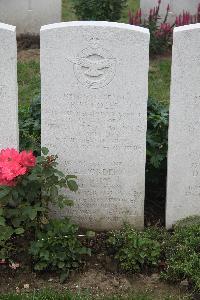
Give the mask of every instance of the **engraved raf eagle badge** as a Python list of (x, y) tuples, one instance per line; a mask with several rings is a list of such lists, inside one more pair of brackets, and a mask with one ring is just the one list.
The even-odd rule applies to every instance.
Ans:
[(82, 85), (88, 87), (86, 88), (91, 88), (96, 89), (104, 87), (110, 83), (115, 77), (116, 61), (108, 51), (102, 48), (90, 47), (92, 48), (87, 48), (81, 51), (81, 53), (75, 58), (67, 58), (74, 66), (74, 73), (77, 79)]

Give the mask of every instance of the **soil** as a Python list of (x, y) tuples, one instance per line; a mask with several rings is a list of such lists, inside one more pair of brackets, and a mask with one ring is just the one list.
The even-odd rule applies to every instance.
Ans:
[(37, 273), (33, 271), (32, 259), (28, 253), (29, 241), (33, 237), (29, 235), (12, 240), (14, 244), (14, 249), (18, 249), (13, 257), (13, 261), (19, 264), (19, 267), (15, 269), (11, 269), (8, 265), (0, 264), (0, 294), (9, 293), (19, 293), (43, 290), (44, 289), (51, 289), (63, 292), (67, 290), (73, 293), (86, 292), (94, 296), (115, 295), (122, 295), (148, 293), (156, 300), (162, 300), (166, 297), (173, 296), (173, 299), (183, 295), (184, 295), (185, 289), (179, 285), (174, 286), (160, 281), (158, 272), (157, 274), (155, 269), (153, 274), (146, 273), (134, 275), (125, 274), (121, 272), (117, 263), (107, 251), (105, 241), (106, 237), (106, 233), (100, 233), (90, 240), (81, 237), (81, 241), (86, 247), (90, 247), (93, 253), (91, 257), (87, 258), (85, 263), (80, 270), (74, 271), (70, 274), (69, 279), (61, 285), (58, 274), (50, 272)]
[(84, 292), (86, 291), (95, 296), (114, 295), (124, 295), (132, 293), (136, 294), (146, 292), (154, 296), (156, 300), (160, 300), (168, 296), (178, 297), (183, 294), (178, 286), (169, 285), (159, 281), (157, 273), (150, 276), (140, 275), (137, 277), (131, 276), (127, 276), (123, 274), (108, 272), (100, 263), (96, 262), (88, 265), (83, 271), (74, 273), (66, 283), (62, 284), (59, 281), (59, 277), (54, 274), (47, 274), (39, 275), (29, 270), (21, 269), (13, 270), (9, 269), (4, 266), (0, 266), (0, 293), (4, 293), (15, 292), (19, 293), (26, 292), (30, 292), (34, 290), (51, 289), (61, 291), (65, 291), (67, 290), (75, 293), (80, 292)]
[(163, 59), (167, 58), (171, 58), (172, 56), (172, 48), (167, 49), (164, 53), (160, 54), (154, 55), (151, 56), (151, 60), (154, 61)]
[(24, 34), (20, 34), (22, 35), (17, 36), (17, 44), (19, 52), (20, 50), (31, 49), (35, 49), (40, 48), (40, 39), (39, 35)]
[(27, 50), (22, 50), (18, 51), (18, 61), (19, 61), (23, 62), (22, 61), (26, 62), (28, 61), (35, 60), (39, 61), (40, 57), (40, 50), (38, 49), (29, 49)]

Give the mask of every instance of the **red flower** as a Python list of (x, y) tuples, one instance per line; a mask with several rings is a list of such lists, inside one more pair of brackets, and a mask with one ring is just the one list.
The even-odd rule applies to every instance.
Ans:
[(8, 149), (5, 149), (1, 150), (0, 155), (0, 162), (11, 161), (19, 162), (20, 161), (19, 152), (15, 149), (11, 148), (13, 149), (6, 148)]
[(32, 152), (21, 151), (23, 152), (19, 153), (17, 150), (7, 148), (9, 149), (5, 149), (0, 152), (0, 186), (15, 186), (16, 184), (16, 178), (24, 175), (28, 172), (30, 167), (34, 167), (36, 163), (36, 159)]
[(36, 163), (36, 158), (33, 154), (31, 150), (30, 152), (23, 151), (20, 154), (20, 162), (22, 166), (27, 167), (34, 167)]

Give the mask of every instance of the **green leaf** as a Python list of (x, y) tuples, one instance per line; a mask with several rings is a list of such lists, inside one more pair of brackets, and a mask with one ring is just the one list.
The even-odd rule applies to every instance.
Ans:
[(32, 174), (31, 173), (28, 177), (28, 180), (33, 181), (37, 181), (38, 177), (36, 175)]
[(60, 277), (60, 282), (63, 283), (65, 282), (69, 275), (69, 271), (66, 272), (61, 274)]
[(61, 177), (64, 177), (65, 176), (64, 173), (58, 170), (54, 170), (55, 173)]
[(34, 220), (37, 216), (37, 208), (31, 207), (32, 206), (28, 207), (25, 207), (23, 213), (23, 215), (27, 216), (32, 220)]
[(78, 190), (78, 186), (76, 182), (73, 180), (67, 180), (67, 184), (70, 190), (76, 192)]
[(10, 188), (2, 188), (4, 189), (0, 189), (0, 199), (4, 198), (6, 196), (10, 193)]
[(87, 239), (88, 238), (92, 238), (95, 237), (95, 232), (93, 231), (87, 231), (86, 234)]
[(0, 226), (0, 241), (5, 241), (9, 239), (10, 239), (10, 238), (14, 232), (15, 231), (11, 228), (13, 227), (8, 226), (4, 226), (1, 228)]
[(46, 155), (44, 156), (48, 155), (49, 151), (48, 148), (44, 147), (42, 147), (41, 151), (43, 155)]
[(84, 247), (80, 248), (79, 254), (80, 253), (82, 255), (91, 255), (91, 249)]
[(0, 226), (5, 226), (5, 218), (1, 216), (0, 217)]
[(15, 231), (16, 234), (19, 235), (20, 235), (24, 233), (24, 229), (20, 227), (21, 228), (17, 228)]
[(58, 190), (56, 186), (54, 185), (53, 185), (50, 190), (51, 196), (53, 198), (57, 198), (58, 196)]
[(65, 264), (64, 262), (59, 262), (58, 265), (59, 268), (62, 269), (64, 268)]
[[(37, 159), (37, 163), (41, 163), (45, 161), (45, 158), (41, 156), (38, 156)], [(42, 167), (40, 166), (39, 166), (40, 168)], [(37, 169), (37, 166), (36, 167)]]
[(4, 215), (3, 214), (3, 208), (0, 208), (0, 216)]
[(73, 206), (74, 204), (73, 200), (65, 199), (64, 198), (63, 203), (64, 205), (69, 206)]
[(43, 262), (39, 262), (41, 263), (37, 263), (34, 267), (34, 269), (39, 271), (43, 270), (47, 268), (48, 264)]
[(66, 178), (68, 180), (73, 179), (77, 179), (77, 176), (73, 175), (67, 175)]

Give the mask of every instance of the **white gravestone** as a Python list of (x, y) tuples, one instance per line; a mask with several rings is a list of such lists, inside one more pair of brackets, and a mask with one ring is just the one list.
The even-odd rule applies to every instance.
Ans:
[[(197, 13), (198, 6), (200, 2), (199, 0), (161, 0), (160, 10), (159, 14), (161, 18), (162, 22), (164, 20), (166, 13), (168, 4), (170, 8), (167, 22), (168, 22), (172, 24), (175, 22), (176, 16), (178, 16), (183, 13), (183, 11), (188, 12), (192, 15), (198, 14)], [(148, 18), (150, 10), (151, 9), (152, 9), (158, 5), (158, 0), (140, 0), (140, 5), (142, 12), (142, 18), (144, 19)]]
[(18, 114), (17, 75), (17, 53), (16, 36), (16, 32), (15, 27), (1, 23), (0, 24), (0, 86), (0, 149), (9, 147), (13, 148), (18, 148)]
[(42, 86), (42, 144), (50, 149), (51, 153), (58, 154), (61, 169), (68, 174), (75, 174), (78, 178), (79, 190), (76, 195), (70, 193), (75, 202), (74, 207), (63, 210), (61, 216), (68, 215), (81, 226), (97, 230), (111, 229), (120, 227), (125, 222), (129, 222), (139, 228), (143, 228), (144, 210), (146, 127), (147, 112), (149, 51), (149, 31), (143, 28), (122, 24), (103, 22), (71, 22), (45, 26), (41, 30), (41, 64)]
[(167, 201), (166, 224), (169, 228), (177, 221), (188, 216), (200, 214), (200, 24), (179, 27), (175, 29), (174, 34), (173, 56), (172, 69), (171, 99), (170, 110), (169, 141), (168, 166), (168, 182)]
[(0, 0), (0, 21), (6, 23), (11, 24), (16, 26), (17, 30), (17, 34), (22, 34), (26, 33), (35, 34), (39, 34), (41, 26), (44, 25), (61, 21), (61, 9), (62, 5), (61, 0)]

